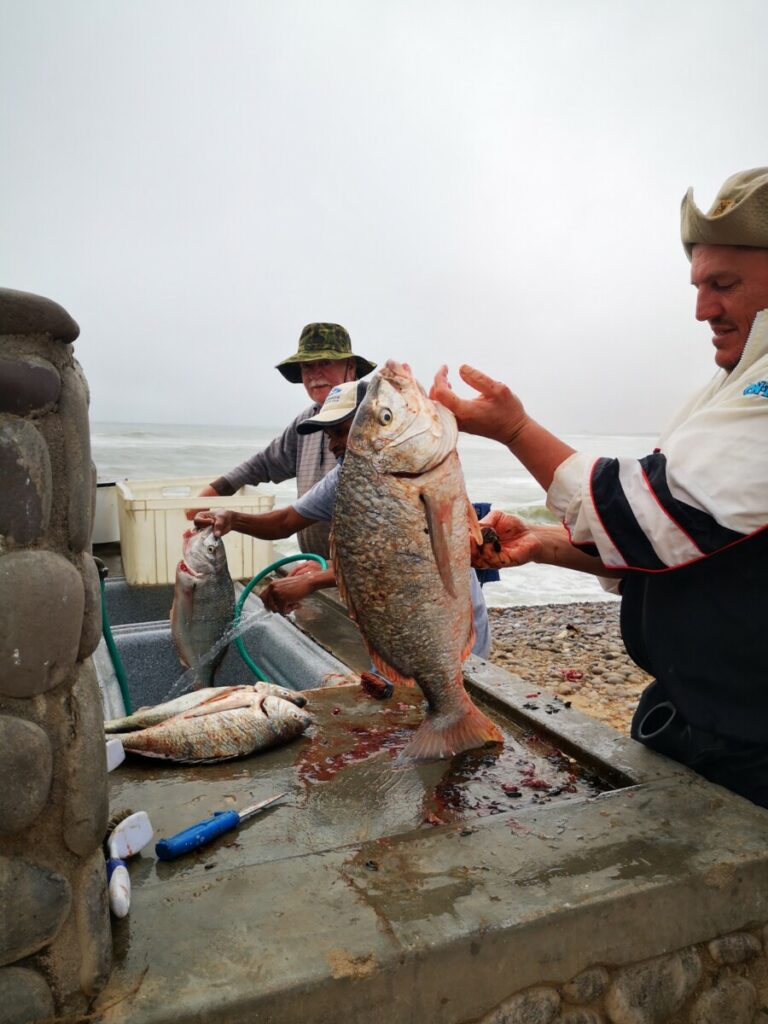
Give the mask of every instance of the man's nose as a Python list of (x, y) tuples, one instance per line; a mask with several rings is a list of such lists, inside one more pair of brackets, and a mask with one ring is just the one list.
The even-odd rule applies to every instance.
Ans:
[(695, 316), (698, 321), (703, 321), (717, 319), (723, 315), (724, 309), (722, 302), (717, 294), (709, 289), (705, 288), (700, 288), (697, 293), (696, 308)]

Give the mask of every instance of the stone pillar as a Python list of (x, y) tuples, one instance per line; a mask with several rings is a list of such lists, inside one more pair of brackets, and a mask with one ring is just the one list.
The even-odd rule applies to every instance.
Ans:
[(71, 347), (80, 330), (62, 306), (39, 296), (0, 288), (0, 908), (0, 1003), (3, 1021), (32, 1021), (56, 1014), (83, 1012), (107, 980), (111, 964), (111, 938), (102, 843), (107, 820), (106, 762), (100, 696), (91, 658), (101, 632), (99, 580), (90, 549), (96, 471), (91, 463), (87, 383)]

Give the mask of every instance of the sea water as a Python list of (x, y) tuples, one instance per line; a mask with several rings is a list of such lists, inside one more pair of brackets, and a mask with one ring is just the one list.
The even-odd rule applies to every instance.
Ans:
[[(100, 481), (185, 477), (205, 477), (212, 480), (238, 465), (279, 435), (281, 428), (273, 427), (93, 423), (92, 428), (92, 450)], [(490, 502), (493, 508), (515, 513), (528, 520), (554, 522), (546, 508), (543, 489), (503, 446), (482, 438), (460, 435), (459, 452), (471, 502)], [(485, 584), (484, 595), (489, 606), (531, 605), (583, 601), (617, 600), (605, 592), (595, 577), (550, 566), (531, 564), (502, 571), (500, 582)], [(576, 449), (594, 455), (639, 457), (651, 452), (656, 440), (648, 435), (576, 435), (563, 438)], [(290, 503), (296, 498), (295, 481), (291, 480), (278, 484), (261, 484), (265, 493), (274, 495), (276, 508)], [(293, 539), (275, 543), (276, 553), (280, 556), (299, 550)]]

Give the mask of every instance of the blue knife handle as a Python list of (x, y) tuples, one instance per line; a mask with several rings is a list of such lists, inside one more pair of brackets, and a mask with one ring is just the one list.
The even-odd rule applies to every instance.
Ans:
[(236, 827), (240, 822), (240, 818), (237, 812), (229, 810), (216, 812), (213, 817), (197, 823), (167, 839), (162, 839), (155, 845), (155, 852), (160, 860), (170, 860), (201, 847), (227, 831)]

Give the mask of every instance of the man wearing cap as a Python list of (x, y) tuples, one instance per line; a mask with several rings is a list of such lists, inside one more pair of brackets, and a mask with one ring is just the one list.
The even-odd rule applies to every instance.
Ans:
[[(285, 379), (294, 384), (302, 383), (313, 404), (300, 413), (268, 446), (237, 467), (215, 480), (200, 492), (201, 496), (225, 496), (233, 494), (242, 486), (270, 482), (277, 483), (296, 477), (297, 491), (300, 498), (336, 465), (325, 433), (301, 434), (298, 430), (299, 424), (318, 413), (332, 387), (343, 382), (358, 380), (375, 369), (375, 363), (353, 353), (349, 334), (341, 325), (330, 323), (313, 323), (303, 327), (297, 352), (281, 362), (276, 367)], [(328, 556), (328, 524), (315, 523), (298, 532), (300, 550)], [(194, 518), (194, 512), (189, 512), (187, 518)]]
[(575, 451), (530, 418), (509, 388), (466, 366), (461, 369), (463, 379), (481, 393), (477, 400), (460, 400), (450, 391), (444, 367), (436, 377), (432, 395), (454, 411), (462, 429), (501, 441), (525, 465), (547, 491), (547, 504), (564, 526), (541, 526), (494, 513), (485, 519), (500, 535), (502, 553), (482, 552), (478, 563), (499, 568), (536, 560), (611, 577), (622, 596), (621, 633), (630, 656), (655, 679), (642, 696), (632, 722), (632, 737), (768, 808), (768, 692), (764, 638), (768, 612), (768, 208), (768, 168), (757, 168), (728, 178), (707, 215), (697, 209), (690, 189), (682, 203), (682, 243), (691, 262), (691, 280), (697, 292), (696, 318), (710, 325), (718, 373), (679, 410), (651, 454), (639, 460), (589, 457)]
[[(197, 527), (212, 525), (217, 536), (222, 536), (232, 530), (267, 540), (283, 539), (316, 523), (329, 524), (333, 515), (340, 471), (354, 414), (366, 393), (367, 385), (365, 381), (341, 383), (331, 389), (319, 413), (299, 423), (296, 430), (303, 436), (322, 432), (327, 436), (330, 449), (337, 462), (331, 471), (292, 505), (266, 513), (253, 514), (224, 511), (199, 512), (194, 518)], [(291, 576), (270, 583), (260, 594), (268, 610), (288, 614), (301, 600), (317, 590), (336, 585), (334, 568)], [(472, 652), (482, 657), (488, 656), (491, 644), (490, 627), (487, 610), (478, 579), (474, 570), (471, 574), (471, 588), (475, 634), (475, 641)]]

